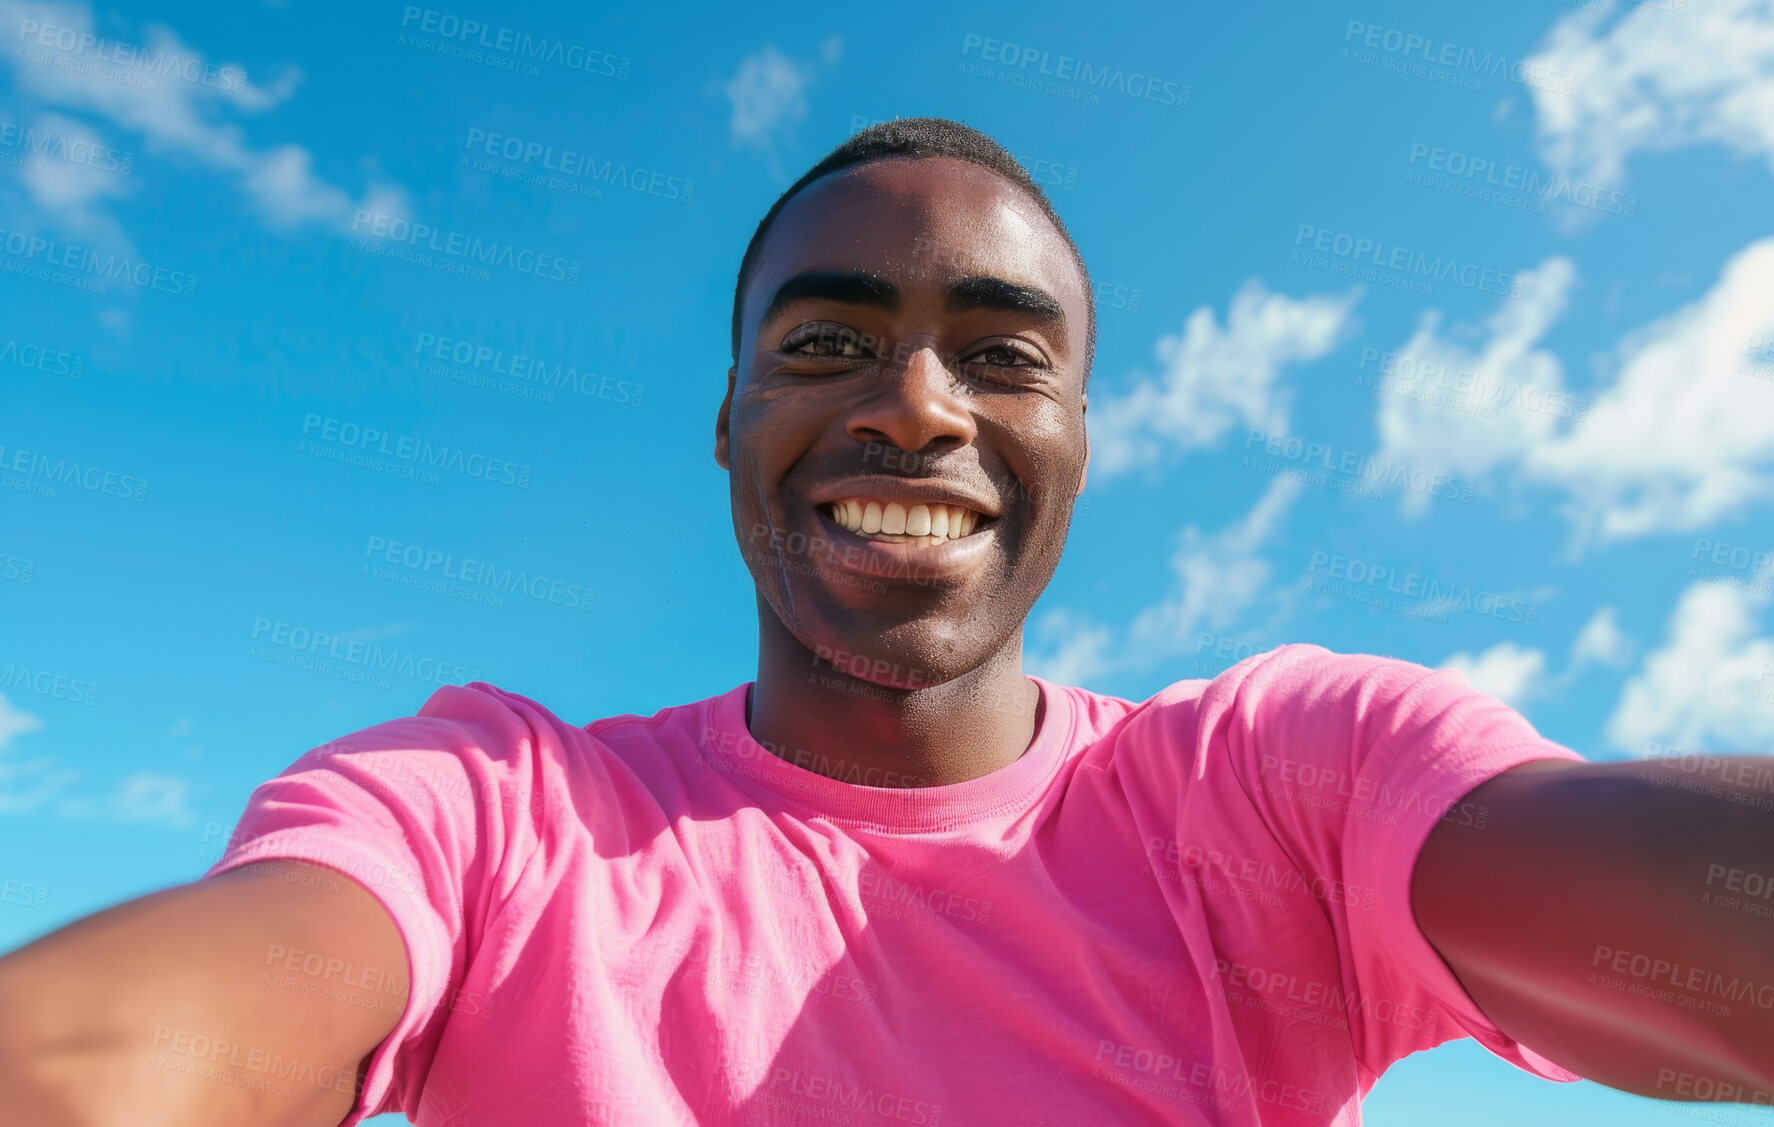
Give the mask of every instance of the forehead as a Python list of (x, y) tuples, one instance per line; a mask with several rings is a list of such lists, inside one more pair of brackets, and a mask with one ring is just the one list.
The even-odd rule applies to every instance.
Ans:
[(754, 326), (759, 311), (780, 282), (802, 271), (865, 270), (882, 275), (909, 293), (923, 286), (936, 289), (955, 277), (988, 276), (1043, 289), (1059, 300), (1080, 341), (1088, 312), (1082, 279), (1064, 237), (1033, 198), (1011, 181), (984, 167), (950, 157), (876, 159), (821, 178), (787, 202), (766, 236), (746, 297), (747, 326)]

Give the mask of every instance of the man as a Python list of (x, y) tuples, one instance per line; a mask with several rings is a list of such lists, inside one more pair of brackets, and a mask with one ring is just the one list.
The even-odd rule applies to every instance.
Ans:
[(760, 224), (739, 271), (727, 392), (716, 421), (715, 459), (729, 472), (735, 533), (759, 594), (757, 679), (695, 704), (575, 726), (530, 699), (483, 684), (440, 689), (419, 712), (318, 747), (256, 791), (224, 857), (205, 879), (96, 914), (0, 960), (0, 1086), (22, 1124), (329, 1125), (400, 1109), (419, 1124), (1354, 1124), (1362, 1095), (1398, 1057), (1464, 1034), (1528, 1071), (1669, 1098), (1769, 1102), (1774, 1085), (1774, 930), (1750, 901), (1774, 879), (1774, 819), (1759, 758), (1589, 764), (1459, 677), (1399, 661), (1289, 645), (1136, 703), (1024, 675), (1021, 625), (1057, 564), (1088, 461), (1085, 394), (1094, 337), (1090, 281), (1064, 226), (1018, 165), (984, 135), (943, 119), (910, 119), (861, 132), (793, 185)]

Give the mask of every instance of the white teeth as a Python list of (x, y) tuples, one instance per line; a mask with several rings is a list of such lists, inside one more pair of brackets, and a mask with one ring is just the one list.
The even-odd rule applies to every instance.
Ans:
[(847, 498), (830, 503), (830, 511), (833, 520), (845, 528), (862, 533), (896, 537), (898, 542), (915, 543), (923, 547), (931, 547), (969, 535), (976, 529), (980, 513), (960, 506), (937, 503), (922, 503), (909, 506), (901, 502), (886, 502), (862, 498)]

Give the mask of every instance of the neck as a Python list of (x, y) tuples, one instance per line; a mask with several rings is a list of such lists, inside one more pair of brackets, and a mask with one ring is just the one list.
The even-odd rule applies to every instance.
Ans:
[(863, 671), (863, 657), (834, 652), (829, 659), (810, 651), (784, 627), (769, 604), (759, 597), (759, 671), (748, 701), (746, 721), (752, 736), (778, 757), (827, 777), (876, 780), (869, 785), (908, 787), (947, 785), (985, 776), (1017, 760), (1030, 745), (1039, 722), (1040, 691), (1021, 669), (1021, 627), (984, 664), (941, 684), (926, 684), (927, 671), (870, 660), (868, 680), (851, 673)]

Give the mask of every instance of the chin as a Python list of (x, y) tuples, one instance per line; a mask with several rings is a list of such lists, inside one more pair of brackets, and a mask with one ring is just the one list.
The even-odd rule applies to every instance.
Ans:
[(811, 652), (810, 669), (826, 676), (837, 673), (882, 687), (913, 691), (932, 687), (960, 678), (988, 661), (1004, 642), (997, 629), (988, 630), (972, 623), (928, 616), (883, 627), (856, 629), (856, 622), (848, 623), (847, 628), (795, 631), (797, 639)]

